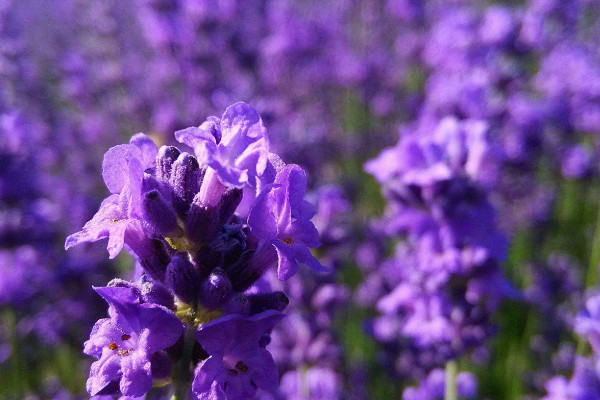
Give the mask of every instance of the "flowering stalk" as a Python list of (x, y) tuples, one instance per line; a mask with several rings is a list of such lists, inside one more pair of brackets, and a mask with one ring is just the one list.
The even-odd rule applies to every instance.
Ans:
[[(112, 195), (105, 199), (94, 217), (78, 232), (66, 238), (66, 248), (108, 237), (108, 254), (114, 259), (124, 246), (136, 257), (139, 280), (133, 283), (114, 278), (106, 287), (94, 288), (109, 305), (109, 318), (98, 320), (84, 348), (85, 353), (98, 359), (91, 368), (86, 388), (91, 396), (120, 394), (132, 397), (143, 397), (154, 386), (172, 385), (172, 399), (186, 399), (191, 390), (196, 399), (212, 398), (238, 400), (254, 397), (258, 389), (273, 393), (278, 387), (278, 371), (270, 352), (266, 350), (273, 327), (282, 319), (289, 300), (283, 292), (270, 290), (254, 283), (274, 264), (278, 263), (278, 278), (285, 281), (296, 273), (300, 262), (318, 270), (324, 269), (308, 249), (319, 246), (317, 229), (310, 220), (315, 213), (312, 205), (305, 201), (306, 175), (298, 165), (287, 165), (269, 151), (269, 142), (260, 116), (246, 103), (236, 103), (228, 108), (221, 118), (211, 117), (202, 125), (175, 132), (176, 139), (194, 149), (194, 156), (171, 146), (156, 147), (144, 134), (135, 134), (129, 143), (111, 148), (103, 159), (103, 178)], [(238, 208), (245, 201), (250, 207)]]
[(445, 386), (445, 393), (444, 400), (457, 400), (457, 380), (458, 366), (456, 360), (451, 360), (447, 362), (445, 370), (446, 375)]

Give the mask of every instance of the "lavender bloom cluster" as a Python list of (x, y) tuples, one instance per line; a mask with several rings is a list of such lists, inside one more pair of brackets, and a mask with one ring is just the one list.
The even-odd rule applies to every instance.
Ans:
[(432, 131), (405, 132), (395, 147), (384, 150), (378, 158), (367, 163), (365, 167), (383, 186), (389, 207), (384, 221), (386, 234), (406, 238), (396, 246), (396, 254), (371, 273), (365, 282), (373, 289), (373, 280), (378, 281), (379, 297), (374, 304), (381, 315), (371, 322), (373, 335), (391, 349), (397, 371), (401, 374), (417, 374), (416, 366), (429, 370), (482, 345), (493, 331), (489, 318), (510, 289), (502, 277), (499, 266), (506, 253), (506, 240), (495, 226), (495, 211), (487, 198), (496, 166), (494, 148), (488, 140), (488, 128), (484, 122), (475, 120), (459, 121), (453, 118), (446, 118)]
[(107, 250), (113, 259), (124, 247), (136, 257), (140, 278), (137, 282), (113, 280), (107, 286), (94, 289), (109, 303), (109, 318), (98, 320), (83, 351), (99, 359), (91, 367), (87, 388), (91, 395), (120, 394), (136, 397), (145, 395), (156, 382), (173, 383), (175, 396), (186, 396), (190, 388), (196, 399), (249, 399), (260, 389), (271, 393), (278, 387), (278, 372), (272, 356), (265, 348), (270, 341), (269, 333), (282, 318), (289, 299), (282, 291), (249, 290), (273, 264), (277, 264), (277, 276), (284, 282), (296, 274), (300, 262), (318, 270), (325, 270), (308, 249), (319, 246), (318, 232), (310, 219), (315, 213), (314, 207), (305, 200), (306, 176), (300, 167), (285, 163), (269, 150), (269, 141), (261, 118), (253, 108), (242, 102), (228, 107), (221, 118), (211, 117), (201, 125), (175, 132), (176, 139), (194, 150), (194, 156), (171, 146), (158, 147), (144, 134), (135, 134), (128, 144), (113, 147), (104, 155), (103, 176), (111, 195), (103, 201), (98, 212), (80, 231), (67, 238), (65, 247), (108, 238)]
[(576, 318), (574, 322), (574, 330), (588, 341), (592, 348), (594, 354), (590, 357), (586, 357), (579, 355), (575, 358), (574, 369), (572, 376), (569, 380), (563, 376), (557, 376), (549, 380), (546, 384), (547, 395), (542, 400), (577, 400), (590, 399), (588, 400), (600, 399), (600, 376), (598, 372), (598, 360), (599, 328), (600, 314), (599, 312), (600, 298), (596, 292), (586, 300), (584, 308)]

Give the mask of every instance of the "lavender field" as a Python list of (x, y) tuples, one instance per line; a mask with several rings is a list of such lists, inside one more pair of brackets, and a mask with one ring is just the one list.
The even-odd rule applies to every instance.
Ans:
[(600, 1), (585, 0), (0, 0), (0, 400), (600, 400)]

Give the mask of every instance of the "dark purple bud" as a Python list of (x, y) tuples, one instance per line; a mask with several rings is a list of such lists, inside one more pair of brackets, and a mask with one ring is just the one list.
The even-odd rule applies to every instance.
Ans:
[(217, 268), (205, 279), (203, 280), (200, 288), (199, 297), (200, 302), (206, 309), (215, 309), (220, 307), (228, 301), (232, 293), (232, 286), (230, 280), (221, 268)]
[(146, 282), (142, 284), (141, 291), (141, 299), (143, 303), (151, 303), (161, 305), (172, 310), (175, 310), (174, 298), (172, 293), (169, 290), (169, 289), (159, 282), (154, 281), (152, 282)]
[(168, 354), (164, 351), (158, 351), (152, 356), (151, 360), (151, 370), (152, 378), (157, 380), (161, 380), (166, 379), (171, 377), (172, 364), (171, 359)]
[(248, 296), (248, 300), (250, 304), (250, 315), (254, 315), (267, 310), (273, 310), (282, 311), (286, 308), (289, 303), (288, 297), (281, 291), (276, 291), (278, 292), (253, 294)]
[(271, 340), (271, 336), (268, 334), (264, 334), (259, 340), (259, 347), (264, 348), (266, 348), (267, 345), (270, 344)]
[(193, 199), (200, 189), (201, 171), (198, 162), (195, 157), (187, 153), (181, 153), (172, 166), (171, 177), (170, 181), (174, 196), (173, 203), (178, 214), (183, 217), (188, 210)]
[(165, 275), (167, 267), (171, 261), (171, 257), (167, 249), (167, 246), (160, 239), (151, 239), (152, 251), (139, 258), (140, 266), (155, 280), (161, 282), (165, 281)]
[(177, 228), (177, 217), (172, 207), (164, 198), (158, 190), (155, 189), (148, 192), (144, 193), (143, 203), (144, 211), (146, 217), (156, 231), (165, 236), (171, 236)]
[(250, 304), (246, 295), (242, 293), (238, 293), (237, 295), (233, 296), (224, 304), (223, 309), (224, 314), (238, 314), (248, 316), (249, 312)]
[(178, 255), (174, 256), (167, 268), (165, 284), (166, 283), (180, 300), (191, 305), (196, 299), (200, 280), (198, 272), (196, 268), (188, 259), (187, 253), (179, 253)]
[(158, 180), (166, 183), (170, 181), (172, 166), (179, 156), (181, 152), (175, 147), (171, 146), (162, 146), (159, 150), (157, 155), (156, 162), (156, 168), (155, 175)]
[(219, 205), (219, 225), (224, 225), (230, 220), (241, 201), (243, 196), (243, 190), (234, 188), (227, 188), (224, 192), (221, 198)]
[(202, 205), (200, 201), (200, 196), (198, 193), (194, 198), (189, 211), (186, 216), (185, 225), (187, 237), (194, 242), (198, 243), (202, 242), (207, 243), (213, 241), (220, 227), (219, 222), (219, 212), (218, 207), (210, 207)]
[(141, 292), (140, 288), (137, 284), (118, 278), (113, 278), (107, 285), (107, 286), (112, 287), (125, 287), (131, 289), (135, 295), (140, 296), (141, 296)]
[(251, 251), (245, 251), (236, 262), (231, 265), (226, 266), (225, 270), (231, 281), (234, 292), (243, 292), (249, 288), (254, 282), (260, 278), (266, 269), (259, 266), (252, 266), (249, 261), (251, 260), (253, 252)]
[(211, 243), (211, 248), (224, 255), (223, 262), (224, 266), (230, 265), (237, 261), (241, 255), (246, 249), (246, 236), (241, 225), (226, 225), (221, 228), (216, 240)]
[(203, 278), (208, 276), (214, 269), (223, 266), (223, 254), (209, 246), (201, 246), (194, 257), (194, 262), (197, 266), (201, 277)]
[(157, 190), (164, 193), (166, 186), (164, 183), (158, 181), (155, 176), (153, 169), (147, 169), (144, 173), (142, 184), (142, 193), (148, 192), (153, 190)]

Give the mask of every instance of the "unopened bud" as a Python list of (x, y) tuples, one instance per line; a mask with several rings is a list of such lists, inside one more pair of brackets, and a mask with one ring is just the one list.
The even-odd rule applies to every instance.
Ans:
[(217, 268), (205, 279), (202, 282), (200, 290), (199, 297), (201, 304), (208, 309), (215, 309), (220, 307), (228, 301), (232, 293), (232, 286), (230, 280), (222, 269)]

